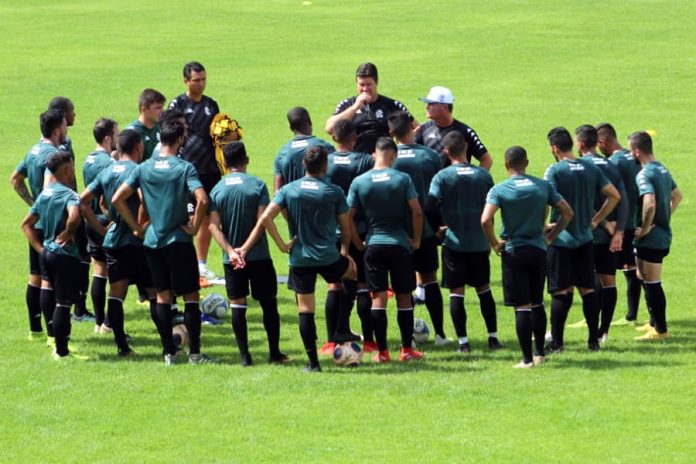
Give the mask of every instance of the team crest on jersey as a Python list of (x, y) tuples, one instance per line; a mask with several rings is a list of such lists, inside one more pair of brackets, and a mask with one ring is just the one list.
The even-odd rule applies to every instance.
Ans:
[(169, 161), (167, 160), (157, 160), (154, 165), (154, 169), (164, 170), (170, 168)]
[(375, 182), (382, 182), (389, 181), (390, 177), (388, 173), (378, 173), (372, 175), (372, 181)]
[(380, 119), (384, 118), (384, 112), (380, 109), (378, 109), (375, 113), (375, 117), (378, 119)]
[(206, 116), (210, 116), (211, 114), (211, 112), (208, 106), (205, 106), (204, 108)]
[(300, 187), (301, 189), (314, 190), (319, 190), (320, 187), (318, 183), (314, 181), (302, 181)]

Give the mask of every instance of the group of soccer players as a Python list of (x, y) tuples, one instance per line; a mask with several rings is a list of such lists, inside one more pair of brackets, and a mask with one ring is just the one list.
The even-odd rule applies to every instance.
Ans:
[[(372, 63), (361, 64), (356, 73), (358, 96), (340, 102), (325, 126), (337, 147), (314, 135), (307, 109), (293, 108), (287, 114), (293, 138), (281, 148), (274, 162), (274, 198), (261, 179), (246, 172), (249, 160), (241, 135), (236, 123), (219, 125), (217, 104), (204, 94), (206, 74), (202, 64), (191, 62), (183, 68), (187, 90), (163, 113), (165, 97), (151, 88), (140, 94), (140, 118), (121, 132), (114, 120), (101, 118), (94, 126), (96, 147), (83, 164), (84, 191), (76, 194), (74, 157), (66, 129), (75, 111), (68, 99), (58, 99), (67, 109), (50, 108), (41, 115), (41, 140), (27, 154), (10, 178), (16, 192), (32, 208), (21, 224), (30, 244), (30, 276), (26, 298), (32, 339), (42, 337), (42, 313), (55, 360), (75, 356), (69, 349), (71, 306), (76, 305), (74, 318), (84, 318), (86, 255), (93, 263), (92, 297), (96, 332), (113, 334), (119, 356), (133, 355), (124, 326), (123, 303), (129, 284), (136, 284), (143, 299), (149, 300), (151, 316), (161, 340), (165, 365), (175, 364), (181, 340), (171, 328), (183, 319), (191, 364), (212, 362), (201, 350), (200, 278), (210, 277), (204, 263), (211, 236), (222, 249), (232, 325), (243, 366), (251, 366), (246, 315), (248, 295), (259, 302), (268, 339), (269, 363), (285, 363), (290, 359), (279, 350), (280, 321), (277, 300), (277, 279), (265, 232), (283, 253), (289, 253), (289, 286), (296, 294), (300, 333), (308, 359), (307, 372), (320, 372), (319, 353), (331, 354), (337, 344), (362, 340), (364, 349), (378, 364), (391, 361), (387, 338), (387, 308), (390, 293), (395, 296), (401, 344), (399, 361), (423, 359), (412, 340), (416, 298), (426, 303), (438, 346), (451, 343), (444, 331), (442, 285), (449, 290), (449, 307), (460, 353), (470, 352), (464, 296), (466, 285), (476, 290), (491, 349), (498, 349), (496, 306), (490, 283), (490, 250), (502, 256), (504, 304), (514, 307), (522, 360), (514, 367), (529, 368), (544, 362), (546, 353), (564, 351), (563, 334), (575, 287), (580, 292), (590, 351), (606, 342), (617, 299), (615, 271), (622, 268), (628, 284), (628, 321), (635, 321), (642, 287), (651, 317), (640, 340), (661, 340), (667, 337), (666, 300), (661, 284), (662, 261), (671, 245), (670, 219), (682, 197), (667, 169), (655, 159), (648, 132), (631, 133), (628, 150), (621, 147), (611, 124), (578, 126), (573, 137), (564, 127), (553, 128), (546, 137), (556, 161), (541, 179), (526, 174), (528, 158), (523, 147), (511, 147), (504, 153), (508, 179), (496, 185), (488, 171), (494, 161), (473, 129), (451, 117), (455, 99), (448, 88), (434, 86), (424, 100), (430, 120), (420, 126), (402, 103), (377, 94), (378, 70)], [(317, 349), (315, 289), (318, 274), (329, 284), (325, 304), (327, 343)], [(549, 335), (543, 297), (546, 281), (551, 298), (551, 330)], [(355, 304), (363, 335), (353, 333), (349, 320)], [(283, 238), (274, 221), (280, 215), (288, 222), (289, 239)], [(503, 224), (497, 236), (492, 221), (498, 209)], [(184, 302), (183, 317), (175, 307), (177, 298)], [(217, 160), (212, 135), (219, 135)], [(438, 281), (439, 255), (441, 248), (442, 276)]]

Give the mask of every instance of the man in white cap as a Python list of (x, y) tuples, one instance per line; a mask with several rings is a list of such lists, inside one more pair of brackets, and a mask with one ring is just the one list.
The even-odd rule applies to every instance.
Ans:
[(443, 146), (442, 141), (445, 135), (450, 132), (455, 131), (462, 133), (468, 145), (467, 154), (467, 162), (470, 162), (472, 157), (477, 159), (481, 167), (490, 170), (493, 160), (484, 144), (480, 140), (475, 130), (467, 125), (453, 118), (452, 114), (454, 99), (451, 90), (445, 87), (437, 86), (431, 88), (427, 96), (419, 99), (426, 103), (427, 116), (429, 120), (421, 125), (416, 134), (415, 143), (426, 146), (439, 152), (443, 158), (443, 166), (449, 165), (449, 161), (442, 153)]

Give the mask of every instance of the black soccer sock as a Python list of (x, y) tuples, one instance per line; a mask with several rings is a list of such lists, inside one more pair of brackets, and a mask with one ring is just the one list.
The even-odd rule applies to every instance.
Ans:
[(235, 335), (236, 341), (240, 353), (242, 356), (249, 354), (248, 345), (248, 334), (246, 314), (247, 306), (239, 304), (231, 304), (231, 317), (232, 327)]
[(532, 312), (529, 308), (525, 309), (515, 308), (516, 326), (516, 331), (521, 350), (523, 355), (523, 359), (525, 363), (530, 363), (533, 361), (532, 352), (532, 328), (533, 324), (532, 319)]
[(551, 331), (554, 345), (558, 347), (562, 347), (564, 343), (564, 328), (566, 321), (572, 303), (573, 293), (567, 294), (552, 295), (551, 306)]
[(596, 291), (592, 291), (582, 296), (582, 306), (583, 312), (588, 329), (588, 343), (595, 343), (598, 341), (599, 311), (598, 296)]
[(608, 334), (611, 323), (614, 315), (617, 299), (617, 291), (616, 287), (602, 287), (600, 294), (601, 296), (601, 320), (599, 330), (599, 334)]
[(343, 281), (339, 301), (339, 313), (337, 319), (336, 333), (346, 334), (350, 332), (350, 317), (357, 290), (357, 281)]
[(171, 320), (171, 305), (166, 303), (157, 303), (155, 308), (156, 316), (156, 325), (161, 341), (164, 353), (174, 355), (176, 352), (176, 348), (173, 339)]
[(534, 340), (536, 355), (541, 356), (545, 356), (545, 335), (547, 327), (547, 318), (543, 304), (532, 307), (532, 331), (534, 336)]
[(43, 314), (47, 330), (47, 336), (54, 337), (53, 325), (52, 323), (53, 315), (56, 305), (54, 289), (40, 288), (40, 303), (41, 311)]
[(425, 304), (431, 319), (435, 333), (444, 338), (445, 336), (444, 329), (443, 300), (439, 284), (436, 282), (432, 282), (424, 284), (425, 298)]
[(490, 288), (480, 293), (477, 293), (480, 304), (480, 310), (489, 334), (497, 332), (497, 325), (496, 304), (492, 295), (491, 289)]
[(277, 301), (276, 297), (261, 299), (259, 301), (263, 314), (263, 323), (268, 339), (269, 352), (272, 356), (279, 353), (280, 323)]
[[(185, 302), (184, 319), (189, 337), (189, 354), (200, 354), (201, 332), (201, 314), (198, 301), (193, 301), (191, 302)], [(171, 333), (171, 314), (170, 312), (169, 317), (170, 335)]]
[(369, 291), (365, 290), (361, 290), (357, 292), (356, 303), (357, 311), (361, 324), (362, 333), (364, 342), (374, 342), (373, 325), (371, 315), (371, 308), (372, 300)]
[(334, 342), (334, 337), (336, 330), (340, 304), (340, 291), (332, 290), (328, 290), (325, 305), (325, 314), (327, 334), (327, 338), (329, 342)]
[(406, 308), (398, 308), (397, 315), (397, 320), (400, 332), (402, 348), (411, 348), (412, 346), (414, 319), (414, 314), (413, 307)]
[(52, 318), (55, 337), (56, 353), (61, 356), (65, 356), (69, 354), (68, 343), (70, 331), (70, 306), (67, 306), (56, 304), (54, 310)]
[(651, 309), (652, 316), (655, 322), (654, 326), (657, 332), (662, 334), (667, 332), (666, 309), (666, 298), (660, 281), (656, 282), (646, 282), (645, 285), (646, 298)]
[(450, 293), (449, 307), (450, 305), (450, 313), (455, 331), (458, 338), (467, 337), (467, 330), (466, 326), (467, 322), (467, 315), (464, 303), (464, 295)]
[(80, 264), (77, 278), (78, 280), (78, 285), (80, 290), (78, 300), (74, 304), (74, 311), (76, 316), (84, 316), (87, 312), (86, 301), (89, 285), (89, 278), (90, 262), (80, 262)]
[(627, 285), (626, 291), (627, 301), (627, 312), (625, 318), (630, 321), (633, 321), (637, 319), (641, 292), (641, 280), (637, 278), (637, 273), (636, 269), (624, 270), (624, 274)]
[(318, 367), (319, 365), (316, 343), (317, 334), (316, 333), (316, 327), (314, 313), (299, 313), (299, 328), (304, 347), (308, 357), (310, 367)]
[(30, 332), (42, 332), (43, 330), (41, 320), (41, 305), (40, 301), (41, 297), (41, 291), (40, 287), (35, 287), (28, 283), (26, 290), (26, 302), (28, 313)]
[(649, 315), (649, 325), (653, 327), (657, 326), (656, 325), (656, 321), (651, 307), (651, 303), (649, 299), (648, 298), (647, 291), (648, 293), (647, 285), (644, 280), (641, 279), (640, 282), (641, 282), (641, 286), (644, 292), (645, 301), (647, 310)]
[(107, 301), (107, 311), (113, 332), (116, 345), (121, 350), (128, 350), (129, 348), (126, 337), (124, 326), (124, 319), (123, 300), (115, 297), (109, 297)]
[(96, 325), (101, 325), (105, 323), (106, 316), (105, 311), (107, 278), (104, 276), (93, 275), (90, 291), (91, 301), (92, 299), (93, 309), (96, 321)]
[(383, 351), (387, 349), (387, 321), (386, 308), (371, 308), (371, 315), (373, 326), (375, 336), (379, 351)]

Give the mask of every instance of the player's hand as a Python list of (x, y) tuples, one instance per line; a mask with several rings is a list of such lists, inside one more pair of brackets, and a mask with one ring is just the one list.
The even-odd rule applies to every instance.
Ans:
[(501, 255), (504, 249), (506, 241), (504, 240), (500, 240), (502, 241), (498, 241), (496, 245), (493, 247), (492, 248), (495, 253), (499, 256)]
[(353, 246), (359, 251), (364, 251), (366, 248), (365, 242), (360, 240), (359, 241), (355, 241), (353, 242)]
[(355, 104), (359, 107), (369, 104), (370, 98), (370, 96), (366, 93), (361, 93), (356, 97), (356, 101)]
[(227, 251), (230, 263), (233, 265), (234, 269), (241, 269), (245, 267), (246, 263), (245, 258), (247, 253), (245, 249), (240, 247), (241, 248), (234, 248), (230, 247)]
[(546, 235), (556, 227), (556, 223), (548, 223), (544, 225), (544, 234)]
[(191, 236), (195, 236), (196, 235), (198, 230), (194, 226), (193, 224), (190, 220), (187, 224), (183, 225), (180, 226), (183, 231), (187, 234)]
[(594, 219), (592, 219), (590, 225), (591, 229), (594, 230), (598, 226), (599, 222)]
[(421, 244), (421, 241), (419, 240), (417, 241), (413, 239), (410, 240), (410, 245), (413, 250), (415, 251), (419, 249)]
[(436, 232), (436, 236), (440, 242), (442, 242), (448, 229), (448, 227), (446, 226), (441, 226)]
[(294, 236), (290, 241), (286, 243), (279, 247), (282, 253), (289, 253), (297, 238), (297, 236)]
[(649, 228), (647, 229), (646, 229), (642, 227), (637, 227), (635, 231), (635, 238), (642, 238), (646, 236), (654, 229), (655, 225), (656, 224), (651, 224)]
[(609, 235), (612, 236), (615, 234), (616, 230), (616, 221), (606, 221), (604, 225), (604, 228)]
[(615, 232), (612, 237), (609, 248), (611, 252), (616, 253), (621, 251), (622, 250), (623, 238), (623, 233), (619, 231), (620, 232)]
[(55, 239), (55, 241), (59, 246), (63, 247), (72, 242), (74, 236), (74, 232), (70, 232), (66, 229), (58, 235)]

